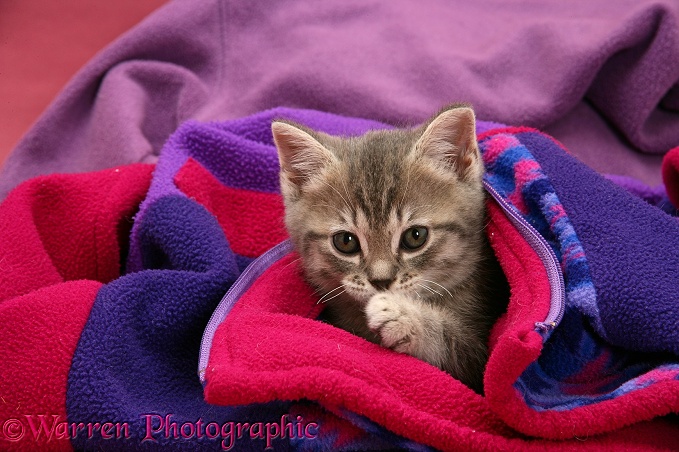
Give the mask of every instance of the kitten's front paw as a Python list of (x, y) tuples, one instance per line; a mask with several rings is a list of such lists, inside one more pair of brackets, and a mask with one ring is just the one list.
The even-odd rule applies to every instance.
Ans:
[(409, 299), (390, 293), (380, 293), (373, 296), (366, 305), (365, 310), (368, 326), (371, 330), (380, 337), (382, 346), (402, 353), (406, 353), (415, 356), (423, 333), (423, 327), (422, 320), (416, 308)]

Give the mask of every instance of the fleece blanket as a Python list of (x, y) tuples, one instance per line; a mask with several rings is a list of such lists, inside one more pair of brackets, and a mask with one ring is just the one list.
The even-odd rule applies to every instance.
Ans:
[(0, 199), (22, 180), (47, 173), (91, 171), (136, 162), (155, 163), (166, 138), (186, 119), (223, 120), (236, 118), (281, 105), (327, 111), (399, 125), (421, 122), (444, 104), (459, 101), (472, 102), (480, 118), (544, 128), (598, 172), (632, 176), (652, 185), (660, 184), (660, 154), (679, 144), (676, 85), (679, 78), (679, 4), (672, 0), (595, 0), (571, 2), (551, 2), (482, 0), (478, 1), (329, 0), (310, 7), (305, 0), (288, 0), (274, 3), (231, 0), (173, 0), (103, 51), (79, 72), (18, 145), (0, 173)]
[(589, 449), (664, 450), (679, 444), (679, 426), (671, 414), (679, 410), (677, 330), (679, 287), (674, 275), (679, 249), (679, 222), (654, 204), (667, 205), (664, 195), (622, 179), (624, 188), (597, 174), (565, 152), (559, 143), (536, 130), (479, 122), (480, 142), (487, 168), (489, 238), (511, 285), (510, 308), (493, 329), (483, 397), (427, 363), (380, 347), (316, 320), (320, 308), (312, 290), (304, 283), (283, 227), (277, 158), (269, 128), (273, 118), (288, 118), (329, 133), (351, 135), (387, 125), (307, 110), (277, 109), (229, 122), (186, 122), (166, 143), (157, 166), (137, 164), (84, 174), (43, 176), (21, 184), (0, 206), (0, 448), (7, 450), (231, 449), (236, 450), (371, 450), (401, 448), (416, 450), (521, 450), (537, 447), (553, 450)]

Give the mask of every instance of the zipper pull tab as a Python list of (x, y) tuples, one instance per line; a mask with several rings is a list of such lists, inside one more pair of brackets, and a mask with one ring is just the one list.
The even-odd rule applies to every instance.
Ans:
[(557, 323), (553, 321), (551, 322), (546, 322), (548, 323), (542, 322), (536, 322), (534, 327), (542, 332), (547, 332), (554, 329), (557, 325)]

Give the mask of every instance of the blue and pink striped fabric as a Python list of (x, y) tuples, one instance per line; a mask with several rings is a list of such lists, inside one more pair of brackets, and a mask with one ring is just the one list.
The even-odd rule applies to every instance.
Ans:
[[(544, 169), (524, 143), (527, 136), (538, 137), (543, 145), (541, 151), (564, 153), (560, 145), (552, 139), (535, 130), (516, 128), (497, 131), (480, 140), (486, 171), (486, 180), (545, 238), (560, 261), (566, 292), (565, 314), (560, 326), (551, 334), (545, 334), (545, 346), (540, 358), (529, 367), (514, 384), (530, 407), (536, 410), (566, 410), (615, 398), (662, 381), (676, 381), (679, 377), (679, 363), (664, 355), (640, 355), (610, 343), (600, 311), (600, 301), (589, 267), (588, 256), (568, 213)], [(605, 197), (620, 190), (601, 179), (600, 184), (608, 190), (597, 190), (597, 186), (590, 186), (592, 197)], [(640, 310), (655, 301), (653, 297), (649, 297), (636, 306), (627, 306), (628, 311)], [(676, 314), (677, 304), (675, 299), (664, 302), (672, 316)], [(672, 226), (673, 220), (659, 211), (654, 212), (660, 221)], [(661, 258), (671, 263), (676, 249)], [(602, 229), (598, 244), (607, 240), (607, 233)], [(655, 295), (660, 303), (664, 293), (656, 290)], [(659, 279), (665, 270), (659, 264), (657, 269)], [(668, 351), (657, 345), (653, 351), (664, 352)], [(608, 208), (632, 208), (622, 204)], [(621, 289), (620, 296), (626, 296)], [(599, 214), (605, 216), (603, 209)]]

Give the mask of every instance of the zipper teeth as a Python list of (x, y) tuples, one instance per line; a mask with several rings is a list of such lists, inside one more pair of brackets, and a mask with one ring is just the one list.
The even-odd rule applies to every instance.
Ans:
[(249, 264), (222, 298), (207, 324), (202, 337), (199, 358), (198, 372), (201, 382), (205, 382), (205, 373), (215, 332), (226, 316), (231, 309), (234, 301), (240, 297), (264, 271), (277, 261), (293, 250), (291, 241), (287, 239), (272, 248)]
[(509, 216), (511, 222), (516, 226), (523, 237), (527, 240), (531, 247), (538, 255), (545, 267), (550, 285), (550, 307), (546, 319), (542, 322), (535, 322), (536, 329), (545, 332), (554, 329), (561, 321), (563, 317), (565, 306), (565, 285), (559, 262), (554, 252), (551, 247), (537, 230), (524, 219), (522, 215), (515, 210), (513, 206), (506, 201), (485, 179), (483, 182), (485, 188)]

